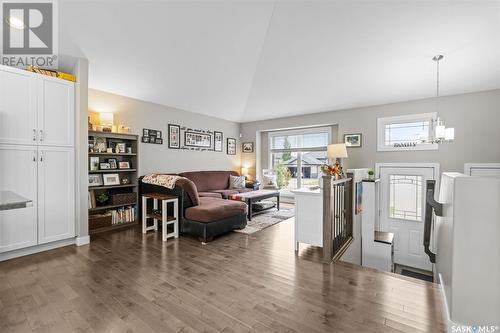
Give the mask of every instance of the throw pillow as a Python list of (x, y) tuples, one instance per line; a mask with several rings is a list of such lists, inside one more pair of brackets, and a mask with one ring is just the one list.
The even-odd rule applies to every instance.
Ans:
[(236, 189), (245, 188), (245, 176), (234, 176), (230, 175), (230, 189)]

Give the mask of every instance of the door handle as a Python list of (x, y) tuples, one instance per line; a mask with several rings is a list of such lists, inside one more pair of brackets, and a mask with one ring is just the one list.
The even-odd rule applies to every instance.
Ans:
[(33, 156), (32, 154), (33, 162), (36, 162), (36, 151), (33, 151)]
[(43, 162), (43, 155), (44, 154), (40, 153), (40, 162)]
[(35, 128), (34, 130), (33, 128), (33, 141), (36, 141), (36, 133), (37, 133)]
[(43, 141), (44, 139), (43, 134), (43, 130), (39, 130), (40, 141)]

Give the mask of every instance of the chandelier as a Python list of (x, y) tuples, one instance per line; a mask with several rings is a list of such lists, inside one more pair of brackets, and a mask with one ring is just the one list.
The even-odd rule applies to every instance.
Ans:
[[(454, 128), (447, 128), (439, 117), (432, 120), (433, 130), (434, 128), (433, 138), (428, 143), (435, 143), (439, 144), (452, 141), (454, 140), (455, 132)], [(440, 61), (445, 57), (442, 55), (436, 55), (431, 59), (436, 62), (436, 98), (439, 98), (440, 88), (440, 74), (439, 67)], [(438, 100), (435, 101), (438, 103)]]

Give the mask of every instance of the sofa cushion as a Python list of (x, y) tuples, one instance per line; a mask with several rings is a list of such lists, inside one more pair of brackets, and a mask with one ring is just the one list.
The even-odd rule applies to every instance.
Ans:
[(221, 193), (211, 192), (198, 192), (199, 197), (210, 197), (217, 198), (221, 199), (222, 198), (222, 194)]
[(178, 174), (183, 177), (187, 178), (194, 182), (199, 192), (214, 192), (210, 190), (221, 190), (229, 188), (229, 175), (237, 176), (239, 173), (232, 171), (195, 171), (193, 172), (186, 172)]
[(220, 199), (208, 197), (200, 197), (199, 205), (188, 208), (185, 211), (185, 217), (190, 220), (207, 223), (213, 222), (234, 216), (242, 215), (247, 213), (247, 206), (244, 202), (237, 201)]
[(232, 189), (238, 189), (245, 188), (246, 184), (245, 183), (245, 176), (236, 176), (230, 175), (229, 182), (229, 188)]
[(214, 190), (210, 192), (212, 192), (220, 194), (224, 199), (229, 199), (227, 198), (231, 195), (241, 193), (237, 190), (239, 189), (228, 189), (224, 190)]

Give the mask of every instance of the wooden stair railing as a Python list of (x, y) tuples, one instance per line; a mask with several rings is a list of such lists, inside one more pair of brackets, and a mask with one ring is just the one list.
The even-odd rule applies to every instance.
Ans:
[(352, 242), (353, 238), (352, 194), (353, 189), (352, 178), (347, 178), (336, 180), (329, 176), (323, 176), (323, 260), (326, 262), (337, 261), (344, 253)]

